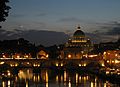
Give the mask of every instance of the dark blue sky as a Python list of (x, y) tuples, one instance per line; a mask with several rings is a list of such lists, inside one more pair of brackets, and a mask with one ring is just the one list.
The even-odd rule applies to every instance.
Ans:
[(119, 21), (120, 19), (120, 0), (11, 0), (9, 4), (13, 8), (10, 10), (10, 14), (5, 23), (3, 23), (3, 28), (8, 29), (20, 28), (29, 29), (34, 29), (41, 30), (45, 29), (46, 30), (61, 31), (74, 30), (75, 26), (78, 24), (80, 24), (84, 28), (83, 30), (88, 32), (93, 31), (88, 29), (91, 29), (96, 30), (97, 28), (96, 29), (97, 24), (95, 23), (108, 23), (114, 21)]
[[(103, 36), (107, 35), (107, 37), (112, 38), (112, 39), (118, 37), (116, 34), (119, 35), (118, 30), (120, 30), (120, 0), (10, 0), (10, 3), (8, 3), (11, 7), (11, 9), (8, 17), (7, 18), (6, 22), (3, 22), (2, 25), (3, 29), (8, 30), (20, 29), (23, 30), (42, 30), (57, 31), (64, 32), (68, 34), (70, 33), (74, 33), (76, 27), (79, 23), (81, 26), (83, 31), (89, 33), (96, 33)], [(102, 33), (105, 32), (107, 33)], [(113, 31), (113, 35), (112, 33)]]

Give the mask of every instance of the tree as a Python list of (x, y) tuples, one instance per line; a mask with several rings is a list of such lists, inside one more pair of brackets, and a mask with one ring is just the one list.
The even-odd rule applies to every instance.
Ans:
[[(10, 1), (8, 0), (0, 0), (0, 22), (4, 22), (5, 21), (7, 16), (8, 16), (8, 14), (10, 7), (6, 4)], [(1, 25), (0, 27), (1, 29)]]

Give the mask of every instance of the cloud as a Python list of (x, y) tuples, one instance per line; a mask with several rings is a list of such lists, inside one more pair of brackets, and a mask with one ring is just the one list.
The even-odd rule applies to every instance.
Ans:
[(36, 43), (37, 44), (41, 44), (46, 46), (50, 45), (49, 46), (51, 45), (65, 43), (67, 41), (68, 37), (69, 36), (62, 32), (49, 31), (41, 30), (30, 30), (28, 31), (24, 32), (26, 31), (24, 31), (21, 36), (31, 41)]
[(2, 33), (6, 32), (6, 30), (0, 28), (0, 33)]
[(4, 30), (5, 29), (0, 29), (0, 40), (10, 39), (10, 37), (7, 37), (13, 34), (13, 32)]
[(109, 35), (120, 35), (120, 27), (113, 27), (112, 29), (107, 31), (106, 34)]
[(22, 33), (24, 31), (19, 29), (14, 29), (15, 30), (12, 32), (16, 33)]
[(25, 39), (30, 41), (30, 42), (38, 44), (37, 45), (41, 44), (45, 46), (49, 46), (57, 44), (58, 46), (58, 44), (62, 44), (66, 42), (68, 40), (69, 36), (63, 32), (48, 31), (42, 30), (23, 30), (15, 29), (15, 31), (11, 32), (3, 31), (7, 33), (2, 34), (4, 33), (0, 33), (0, 37), (3, 37), (1, 38), (0, 39), (0, 40), (4, 40), (8, 39), (6, 40), (12, 39), (25, 38)]
[(105, 30), (107, 31), (103, 33), (105, 34), (108, 35), (120, 35), (120, 23), (117, 21), (112, 21), (114, 22), (106, 23), (101, 27), (104, 31)]
[(85, 33), (86, 37), (90, 39), (93, 43), (97, 43), (101, 42), (102, 38), (101, 40), (101, 35), (96, 34), (92, 33)]
[(89, 39), (90, 37), (90, 40), (94, 43), (107, 42), (113, 42), (118, 40), (118, 36), (117, 36), (113, 35), (115, 36), (111, 35), (107, 35), (102, 33), (97, 34), (99, 33), (94, 34), (96, 33), (86, 33), (86, 35)]
[(58, 20), (58, 22), (81, 22), (82, 20), (78, 18), (74, 17), (70, 17), (66, 18), (63, 18)]
[[(100, 37), (99, 38), (98, 40), (102, 42), (106, 42), (119, 40), (118, 39), (118, 38), (120, 34), (120, 22), (118, 21), (111, 21), (113, 22), (103, 23), (97, 23), (98, 26), (99, 24), (98, 30), (96, 30), (92, 33), (94, 34)], [(94, 37), (93, 36), (93, 38), (94, 38)]]
[(33, 26), (37, 26), (41, 28), (44, 28), (48, 25), (46, 23), (38, 21), (33, 21), (35, 22), (31, 23), (35, 25)]
[[(64, 32), (59, 32), (44, 30), (46, 26), (46, 24), (42, 22), (35, 22), (36, 26), (36, 27), (30, 30), (25, 30), (27, 29), (22, 30), (20, 29), (16, 29), (12, 32), (9, 32), (3, 29), (0, 29), (0, 40), (9, 39), (14, 39), (19, 38), (21, 37), (26, 39), (30, 41), (31, 42), (35, 42), (37, 44), (41, 44), (47, 46), (53, 45), (55, 44), (59, 44), (67, 42), (68, 39), (74, 32), (70, 31), (72, 30), (66, 30), (64, 34)], [(120, 35), (120, 23), (116, 21), (117, 22), (102, 23), (99, 27), (98, 25), (98, 29), (92, 33), (85, 33), (87, 37), (91, 39), (92, 42), (97, 43), (103, 42), (116, 41), (118, 39), (118, 35)], [(34, 30), (38, 28), (37, 27), (37, 25), (41, 25), (38, 29), (41, 29), (39, 30)], [(65, 21), (71, 21), (73, 20), (64, 19), (66, 20), (62, 20)], [(32, 26), (31, 24), (30, 26)], [(72, 34), (70, 33), (72, 32)]]

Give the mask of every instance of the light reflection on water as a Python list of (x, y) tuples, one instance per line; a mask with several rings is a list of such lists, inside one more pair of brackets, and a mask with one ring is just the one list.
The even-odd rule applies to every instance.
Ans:
[(33, 73), (32, 69), (22, 69), (24, 70), (19, 70), (19, 71), (18, 75), (15, 75), (14, 78), (4, 79), (0, 78), (0, 87), (117, 87), (107, 81), (103, 81), (100, 79), (94, 76), (93, 76), (86, 74), (81, 74), (77, 72), (74, 72), (64, 71), (60, 73), (56, 73), (54, 70), (42, 69), (39, 74), (38, 72), (37, 74)]

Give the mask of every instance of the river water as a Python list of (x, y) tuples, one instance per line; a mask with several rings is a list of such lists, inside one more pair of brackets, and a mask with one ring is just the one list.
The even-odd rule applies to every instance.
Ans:
[(17, 75), (15, 75), (11, 78), (6, 79), (6, 78), (4, 79), (1, 75), (0, 78), (0, 87), (119, 87), (118, 85), (110, 83), (110, 82), (99, 78), (96, 76), (88, 74), (82, 72), (72, 71), (66, 70), (58, 72), (57, 70), (43, 69), (41, 69), (39, 73), (33, 73), (33, 70), (31, 69), (21, 69)]

